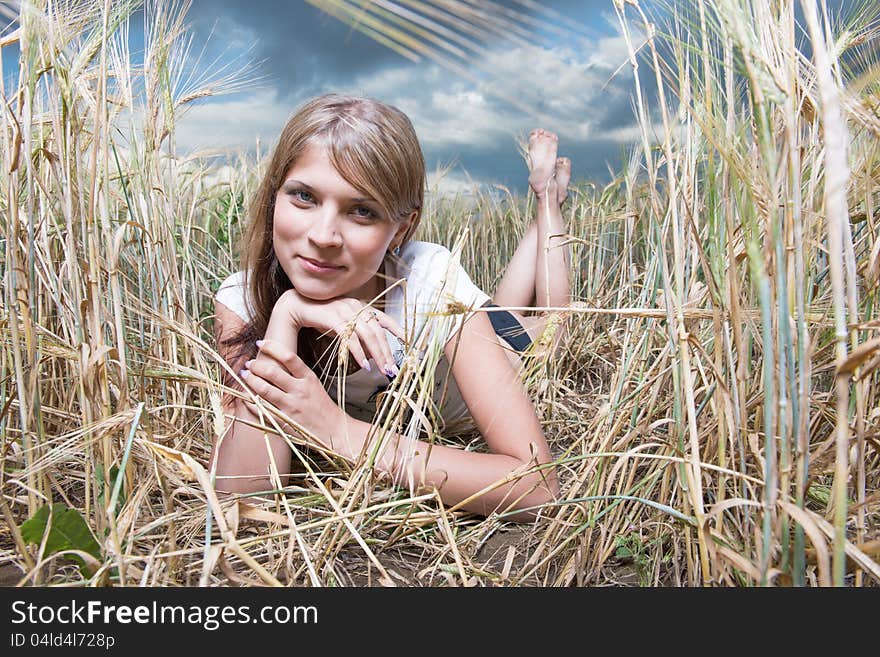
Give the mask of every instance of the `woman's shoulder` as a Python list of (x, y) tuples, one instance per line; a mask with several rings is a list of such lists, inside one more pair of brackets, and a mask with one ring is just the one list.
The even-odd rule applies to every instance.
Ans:
[(411, 240), (402, 247), (400, 254), (400, 258), (405, 262), (410, 263), (417, 262), (438, 257), (450, 257), (451, 253), (448, 248), (440, 244), (423, 241)]
[(219, 287), (218, 292), (226, 288), (233, 288), (246, 285), (246, 273), (244, 270), (240, 270), (231, 274), (225, 278)]
[(402, 248), (399, 256), (402, 267), (401, 275), (408, 279), (426, 280), (444, 272), (448, 269), (453, 255), (447, 247), (437, 243), (411, 240)]
[(215, 295), (215, 300), (220, 302), (232, 310), (241, 318), (245, 321), (250, 321), (253, 315), (253, 307), (248, 298), (248, 288), (247, 273), (244, 269), (230, 275), (223, 280)]
[(408, 286), (417, 292), (422, 289), (435, 293), (443, 290), (443, 296), (449, 300), (453, 299), (467, 305), (473, 304), (480, 306), (490, 298), (475, 285), (457, 257), (445, 246), (431, 242), (411, 241), (401, 249), (400, 258), (403, 264), (402, 276), (407, 279)]

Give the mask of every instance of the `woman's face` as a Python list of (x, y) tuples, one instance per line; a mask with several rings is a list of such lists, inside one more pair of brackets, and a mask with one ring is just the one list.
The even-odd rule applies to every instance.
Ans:
[(276, 195), (273, 226), (273, 246), (280, 265), (299, 294), (315, 300), (327, 300), (341, 296), (370, 301), (380, 290), (377, 274), (385, 254), (396, 234), (405, 232), (408, 222), (393, 222), (382, 210), (378, 203), (349, 184), (332, 165), (325, 147), (311, 143), (288, 171)]

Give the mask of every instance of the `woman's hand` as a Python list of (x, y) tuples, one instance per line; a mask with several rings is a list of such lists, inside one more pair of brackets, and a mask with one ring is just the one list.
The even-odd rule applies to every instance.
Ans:
[(280, 300), (284, 305), (292, 323), (298, 328), (312, 327), (323, 332), (334, 332), (342, 339), (347, 338), (348, 349), (360, 366), (370, 371), (368, 359), (372, 358), (379, 368), (391, 377), (399, 373), (387, 339), (385, 329), (405, 342), (405, 333), (398, 323), (384, 312), (372, 308), (357, 299), (340, 297), (324, 301), (316, 301), (302, 296), (293, 288), (283, 294)]
[[(263, 340), (258, 343), (259, 353), (257, 358), (246, 362), (240, 374), (247, 387), (260, 397), (273, 405), (287, 417), (319, 439), (324, 447), (332, 448), (331, 437), (338, 435), (346, 420), (346, 414), (330, 397), (315, 374), (299, 357), (296, 353), (271, 340)], [(245, 401), (245, 405), (259, 418), (260, 412), (255, 404)]]

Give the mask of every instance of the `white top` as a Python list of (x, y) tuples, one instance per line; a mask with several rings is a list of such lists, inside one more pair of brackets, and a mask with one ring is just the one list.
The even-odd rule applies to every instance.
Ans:
[[(453, 337), (472, 312), (442, 315), (451, 301), (465, 308), (479, 308), (489, 300), (489, 296), (474, 284), (460, 264), (458, 257), (443, 246), (428, 242), (410, 241), (401, 250), (399, 257), (387, 258), (388, 286), (404, 279), (387, 293), (385, 312), (404, 328), (408, 344), (413, 345), (422, 364), (430, 353), (439, 358), (435, 373), (434, 406), (447, 429), (463, 421), (466, 426), (471, 419), (442, 350), (448, 340)], [(345, 409), (355, 418), (372, 421), (376, 406), (376, 394), (389, 386), (389, 380), (371, 358), (371, 372), (361, 369), (345, 377)], [(248, 322), (253, 316), (253, 307), (248, 297), (245, 271), (239, 271), (224, 280), (214, 298)], [(404, 348), (396, 336), (386, 330), (390, 348), (399, 367), (405, 357)], [(330, 377), (324, 383), (331, 397), (338, 402), (338, 377)]]

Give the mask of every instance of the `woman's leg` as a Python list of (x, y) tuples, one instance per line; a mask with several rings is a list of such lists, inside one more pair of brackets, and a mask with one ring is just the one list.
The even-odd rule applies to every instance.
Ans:
[(559, 246), (565, 239), (566, 228), (561, 214), (561, 204), (565, 199), (570, 173), (570, 161), (566, 158), (557, 158), (557, 137), (553, 133), (539, 129), (531, 132), (529, 143), (530, 186), (536, 195), (536, 216), (517, 248), (492, 299), (497, 305), (519, 307), (534, 305), (538, 307), (559, 307), (569, 305), (570, 298), (568, 246)]
[(567, 238), (567, 230), (563, 220), (560, 203), (558, 196), (560, 189), (565, 192), (556, 176), (558, 169), (554, 165), (554, 175), (548, 182), (545, 194), (537, 198), (537, 256), (535, 282), (535, 307), (565, 307), (570, 303), (570, 292), (569, 273), (570, 269), (569, 246), (563, 245)]
[(534, 305), (538, 242), (537, 227), (533, 220), (518, 246), (505, 271), (493, 297), (493, 302), (500, 306), (523, 307), (530, 307)]

